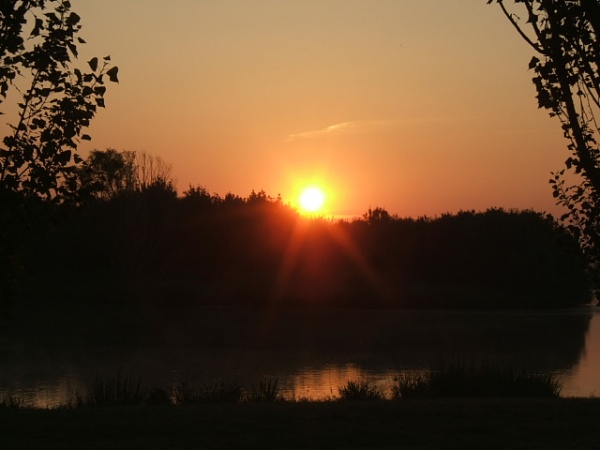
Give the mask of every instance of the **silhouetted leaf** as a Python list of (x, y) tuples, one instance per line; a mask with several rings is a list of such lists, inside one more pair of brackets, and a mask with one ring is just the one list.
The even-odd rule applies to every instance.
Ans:
[(71, 25), (69, 26), (76, 25), (81, 20), (80, 16), (74, 12), (71, 12), (71, 13), (67, 19), (66, 21), (67, 25)]
[(568, 158), (565, 162), (565, 164), (567, 168), (567, 169), (571, 169), (572, 166), (574, 161), (573, 158)]
[(89, 61), (88, 62), (89, 65), (93, 72), (94, 70), (94, 73), (97, 69), (98, 65), (98, 59), (96, 56)]
[(59, 163), (63, 165), (67, 164), (70, 161), (71, 157), (71, 152), (70, 150), (66, 150), (56, 155), (55, 160)]
[(36, 118), (32, 120), (32, 124), (33, 124), (38, 127), (43, 128), (46, 126), (46, 122), (42, 119)]
[(35, 26), (34, 27), (31, 33), (31, 35), (32, 37), (39, 36), (40, 32), (43, 28), (43, 22), (40, 18), (36, 18)]
[(531, 69), (535, 68), (540, 61), (537, 57), (533, 56), (529, 64), (529, 69)]
[(77, 58), (78, 57), (78, 53), (77, 48), (75, 44), (70, 43), (66, 45), (68, 45), (69, 49), (73, 55)]
[(108, 75), (111, 82), (115, 82), (118, 83), (119, 81), (117, 75), (118, 71), (118, 67), (116, 66), (108, 70), (106, 73)]
[(83, 134), (81, 137), (82, 141), (83, 140), (91, 141), (91, 136), (87, 135), (88, 134)]

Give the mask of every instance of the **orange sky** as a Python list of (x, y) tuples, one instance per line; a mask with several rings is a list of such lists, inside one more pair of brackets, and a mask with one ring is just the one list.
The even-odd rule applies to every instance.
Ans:
[(192, 183), (224, 196), (229, 191), (245, 197), (254, 188), (293, 202), (301, 185), (319, 183), (328, 191), (328, 214), (357, 216), (378, 205), (399, 216), (432, 216), (461, 209), (485, 209), (492, 206), (556, 212), (548, 181), (551, 171), (562, 169), (568, 152), (557, 121), (538, 109), (528, 66), (532, 53), (497, 8), (483, 0), (186, 0), (72, 0), (73, 9), (82, 16), (87, 45), (81, 47), (82, 59), (110, 54), (119, 71), (120, 85), (111, 85), (106, 98), (107, 109), (100, 112), (89, 131), (94, 139), (81, 147), (85, 152), (93, 148), (144, 151), (170, 161), (180, 193)]

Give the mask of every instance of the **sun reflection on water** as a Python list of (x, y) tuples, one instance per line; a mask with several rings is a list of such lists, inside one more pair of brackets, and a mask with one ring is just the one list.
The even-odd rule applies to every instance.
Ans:
[(379, 373), (375, 374), (369, 373), (352, 364), (347, 364), (343, 365), (332, 365), (317, 369), (308, 369), (291, 377), (287, 384), (291, 386), (290, 391), (291, 396), (297, 400), (307, 399), (308, 400), (326, 400), (335, 398), (339, 396), (339, 389), (345, 385), (348, 381), (354, 381), (364, 379), (376, 385), (384, 393), (387, 391), (392, 379), (391, 375), (387, 373)]
[[(337, 355), (334, 359), (312, 358), (289, 360), (289, 353), (272, 353), (267, 351), (259, 358), (251, 352), (241, 359), (239, 351), (231, 353), (220, 352), (221, 358), (212, 362), (212, 367), (207, 366), (212, 353), (201, 354), (190, 348), (190, 352), (181, 362), (181, 371), (170, 370), (175, 364), (164, 359), (165, 353), (147, 353), (146, 358), (154, 364), (143, 364), (132, 371), (148, 381), (149, 388), (156, 382), (143, 377), (153, 373), (157, 384), (164, 382), (163, 388), (183, 379), (201, 382), (206, 379), (207, 371), (213, 374), (213, 369), (222, 370), (214, 376), (241, 383), (245, 389), (251, 388), (251, 384), (267, 377), (277, 379), (283, 395), (288, 399), (303, 400), (328, 400), (339, 396), (339, 389), (349, 381), (367, 380), (377, 386), (384, 394), (389, 395), (394, 378), (403, 371), (413, 371), (419, 369), (400, 359), (390, 359), (389, 364), (381, 364), (381, 357), (356, 360), (356, 355)], [(6, 360), (0, 371), (0, 401), (8, 395), (23, 405), (41, 408), (50, 408), (67, 405), (75, 400), (76, 393), (83, 394), (94, 373), (86, 359), (86, 365), (57, 363), (57, 367), (52, 368), (48, 365), (54, 360), (37, 361), (25, 358), (22, 363), (11, 366)], [(585, 348), (576, 365), (555, 371), (563, 383), (561, 395), (565, 397), (577, 397), (600, 396), (600, 311), (595, 311), (589, 324), (589, 328), (585, 338)], [(108, 363), (100, 373), (106, 376), (112, 375), (105, 367), (111, 367)], [(250, 372), (248, 361), (255, 362)], [(373, 366), (373, 361), (379, 361), (379, 366)], [(196, 360), (191, 360), (190, 355), (196, 355)], [(192, 362), (198, 367), (191, 367)], [(174, 351), (170, 348), (163, 351)]]

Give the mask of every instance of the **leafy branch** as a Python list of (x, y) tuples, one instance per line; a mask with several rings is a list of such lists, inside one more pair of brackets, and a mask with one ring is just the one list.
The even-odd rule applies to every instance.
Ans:
[[(86, 43), (78, 34), (81, 28), (79, 15), (72, 11), (69, 0), (21, 0), (11, 4), (5, 3), (0, 6), (0, 104), (6, 99), (10, 89), (14, 88), (23, 98), (17, 103), (18, 115), (16, 124), (9, 125), (11, 132), (3, 138), (0, 148), (0, 188), (54, 201), (67, 201), (77, 197), (77, 172), (73, 169), (83, 161), (76, 153), (79, 141), (92, 139), (82, 131), (89, 126), (98, 108), (105, 108), (106, 81), (118, 82), (118, 68), (111, 66), (109, 55), (103, 59), (93, 58), (88, 62), (89, 70), (83, 71), (73, 65), (78, 56), (78, 45)], [(19, 83), (29, 85), (25, 90), (20, 90)], [(29, 23), (31, 30), (25, 29)]]

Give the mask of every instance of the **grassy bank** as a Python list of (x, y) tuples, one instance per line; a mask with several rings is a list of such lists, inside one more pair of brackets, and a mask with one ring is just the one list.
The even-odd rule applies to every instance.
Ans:
[(188, 407), (134, 407), (39, 410), (8, 408), (0, 409), (0, 434), (3, 448), (15, 450), (36, 449), (143, 449), (147, 450), (172, 448), (181, 449), (203, 448), (218, 449), (248, 448), (265, 449), (462, 449), (600, 449), (600, 430), (597, 419), (600, 415), (600, 399), (499, 400), (495, 399), (406, 400), (390, 402), (296, 402), (249, 404), (217, 404)]
[[(388, 389), (390, 394), (369, 379), (349, 380), (337, 389), (338, 395), (331, 394), (330, 401), (367, 401), (388, 399), (393, 400), (423, 398), (556, 398), (560, 396), (561, 385), (554, 375), (529, 372), (524, 370), (516, 371), (512, 368), (465, 362), (451, 362), (427, 372), (417, 372), (396, 377)], [(278, 379), (269, 378), (260, 381), (249, 390), (245, 389), (239, 383), (227, 381), (215, 381), (208, 383), (177, 383), (169, 388), (143, 385), (141, 378), (133, 374), (117, 374), (114, 378), (98, 375), (85, 393), (75, 392), (75, 398), (60, 406), (69, 407), (178, 406), (193, 406), (201, 404), (228, 403), (262, 403), (307, 401), (283, 393), (280, 389)], [(26, 403), (17, 397), (9, 395), (0, 400), (0, 408), (27, 407)]]

